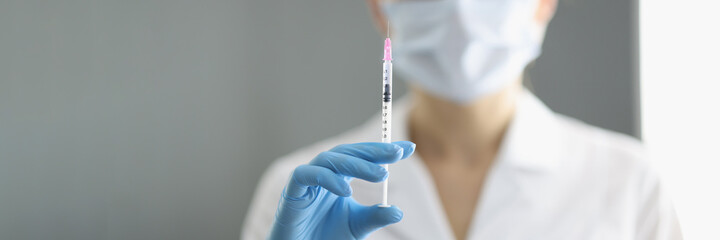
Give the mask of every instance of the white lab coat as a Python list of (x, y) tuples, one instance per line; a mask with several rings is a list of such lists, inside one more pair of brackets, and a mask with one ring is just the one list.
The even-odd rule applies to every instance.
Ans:
[[(468, 239), (490, 239), (494, 240), (517, 239), (621, 240), (626, 239), (681, 239), (679, 226), (672, 206), (665, 196), (658, 176), (647, 159), (641, 144), (630, 137), (597, 128), (567, 117), (554, 113), (530, 92), (525, 91), (518, 103), (517, 109), (497, 158), (488, 175), (468, 232)], [(403, 210), (404, 218), (398, 223), (372, 233), (367, 239), (455, 239), (431, 177), (423, 162), (416, 155), (390, 166), (389, 202)], [(339, 144), (380, 140), (380, 116), (376, 115), (360, 127), (295, 152), (274, 162), (261, 179), (247, 216), (241, 239), (265, 239), (271, 227), (281, 192), (294, 168), (309, 161), (319, 153)], [(369, 205), (381, 202), (381, 184), (355, 180), (351, 184), (354, 191), (353, 196), (358, 202)], [(406, 122), (410, 99), (405, 99), (394, 107), (393, 140), (408, 140)]]

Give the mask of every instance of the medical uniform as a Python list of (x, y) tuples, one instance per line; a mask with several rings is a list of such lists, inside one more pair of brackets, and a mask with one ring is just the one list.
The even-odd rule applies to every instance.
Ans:
[[(468, 239), (544, 239), (561, 240), (681, 239), (679, 226), (672, 206), (665, 194), (658, 177), (639, 142), (629, 137), (594, 127), (564, 116), (554, 113), (530, 92), (524, 91), (518, 102), (515, 115), (509, 127), (496, 160), (490, 170), (475, 209), (474, 216), (468, 232)], [(404, 215), (402, 221), (372, 233), (367, 239), (455, 239), (429, 171), (417, 155), (390, 165), (389, 203), (403, 209)], [(273, 163), (261, 179), (245, 222), (240, 239), (265, 239), (270, 230), (281, 193), (295, 167), (307, 163), (318, 154), (340, 144), (373, 141), (379, 141), (380, 116), (378, 115), (356, 129), (297, 151)], [(356, 179), (351, 184), (354, 198), (362, 204), (371, 205), (381, 202), (381, 184)], [(407, 117), (411, 99), (405, 99), (394, 106), (393, 141), (407, 140)]]

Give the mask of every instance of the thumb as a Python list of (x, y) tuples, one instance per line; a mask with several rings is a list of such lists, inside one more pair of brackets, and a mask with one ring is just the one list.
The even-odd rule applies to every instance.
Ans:
[(350, 228), (353, 235), (358, 239), (362, 239), (371, 233), (390, 224), (399, 222), (403, 216), (403, 212), (395, 206), (387, 207), (379, 207), (379, 205), (372, 206), (357, 206), (351, 213)]

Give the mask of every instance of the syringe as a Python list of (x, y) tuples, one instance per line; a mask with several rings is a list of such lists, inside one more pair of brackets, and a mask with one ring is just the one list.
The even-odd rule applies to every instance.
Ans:
[[(389, 37), (389, 22), (388, 20), (387, 32), (387, 36), (384, 43), (384, 47), (382, 89), (382, 103), (381, 107), (382, 133), (382, 143), (391, 143), (391, 135), (392, 103), (392, 54), (391, 41)], [(388, 184), (389, 176), (383, 183), (383, 188), (382, 203), (379, 207), (391, 207), (388, 203)], [(383, 164), (382, 166), (389, 172), (389, 168), (388, 164)]]

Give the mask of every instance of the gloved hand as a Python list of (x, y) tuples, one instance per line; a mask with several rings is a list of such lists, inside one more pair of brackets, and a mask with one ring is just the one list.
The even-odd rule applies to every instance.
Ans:
[(392, 163), (408, 157), (414, 152), (415, 144), (407, 141), (401, 141), (392, 143), (380, 143), (374, 142), (338, 145), (329, 151), (320, 153), (309, 164), (300, 166), (295, 169), (281, 197), (269, 239), (275, 240), (286, 239), (363, 239), (370, 233), (387, 225), (398, 222), (402, 219), (403, 213), (396, 207), (362, 206), (349, 196), (353, 193), (349, 184), (353, 177), (373, 182), (383, 181), (388, 175), (387, 171), (378, 164)]

